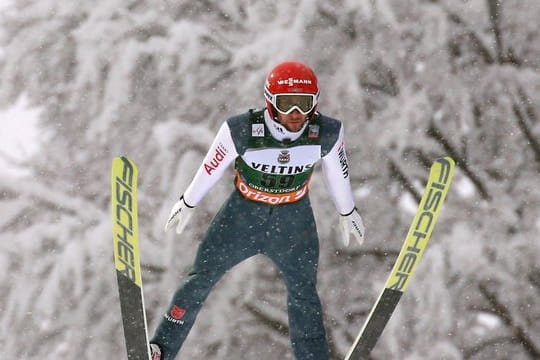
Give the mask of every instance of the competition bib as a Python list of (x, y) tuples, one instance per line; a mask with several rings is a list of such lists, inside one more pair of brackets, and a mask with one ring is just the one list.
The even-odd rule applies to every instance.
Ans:
[(244, 155), (237, 159), (235, 165), (235, 186), (242, 195), (249, 200), (267, 203), (273, 205), (291, 203), (302, 199), (307, 193), (315, 162), (320, 158), (320, 147), (316, 145), (305, 145), (286, 149), (274, 148), (247, 151)]

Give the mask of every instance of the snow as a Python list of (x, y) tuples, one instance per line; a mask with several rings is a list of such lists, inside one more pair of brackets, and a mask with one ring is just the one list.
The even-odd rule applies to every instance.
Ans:
[(458, 173), (455, 177), (453, 181), (454, 183), (454, 187), (459, 195), (464, 198), (469, 198), (473, 196), (475, 192), (474, 184), (472, 182), (469, 177), (462, 176)]
[(477, 316), (477, 320), (480, 325), (486, 328), (486, 330), (491, 331), (495, 329), (497, 327), (502, 325), (502, 323), (501, 319), (494, 315), (489, 313), (479, 313)]
[(38, 152), (43, 134), (39, 129), (38, 124), (41, 109), (29, 106), (27, 96), (21, 95), (17, 101), (11, 106), (6, 109), (0, 111), (0, 124), (2, 124), (2, 130), (0, 133), (0, 164), (3, 174), (18, 177), (29, 174), (29, 170), (22, 168), (21, 164), (32, 156)]
[(356, 189), (353, 191), (355, 198), (361, 199), (365, 198), (372, 193), (372, 190), (370, 186), (361, 186)]
[(0, 11), (4, 11), (14, 3), (14, 0), (0, 0)]
[[(201, 202), (182, 237), (162, 230), (171, 207), (188, 185), (224, 118), (262, 105), (263, 76), (280, 60), (293, 58), (308, 62), (318, 73), (321, 89), (320, 112), (343, 120), (355, 200), (367, 227), (365, 245), (342, 248), (339, 239), (338, 217), (325, 188), (320, 167), (315, 170), (310, 191), (321, 245), (318, 283), (334, 358), (342, 358), (383, 286), (418, 205), (392, 170), (391, 163), (419, 190), (424, 189), (428, 163), (453, 151), (460, 156), (453, 184), (421, 263), (373, 354), (376, 359), (493, 358), (528, 359), (527, 350), (517, 341), (503, 341), (516, 334), (528, 335), (537, 349), (539, 332), (540, 197), (537, 151), (523, 135), (525, 125), (538, 141), (540, 125), (540, 33), (537, 26), (540, 4), (537, 0), (511, 1), (502, 6), (503, 51), (508, 48), (520, 63), (486, 61), (475, 40), (483, 43), (491, 57), (497, 49), (485, 0), (441, 1), (303, 0), (292, 2), (229, 0), (214, 2), (145, 0), (133, 2), (118, 0), (44, 0), (36, 1), (0, 1), (0, 162), (0, 334), (0, 357), (30, 360), (47, 358), (82, 359), (104, 358), (124, 352), (114, 271), (111, 262), (109, 176), (112, 157), (126, 154), (137, 162), (140, 173), (139, 220), (146, 305), (152, 333), (175, 289), (188, 273), (202, 234), (232, 188), (232, 172)], [(293, 359), (287, 333), (286, 292), (278, 270), (262, 255), (236, 267), (220, 281), (209, 297), (180, 357), (195, 359)], [(511, 325), (491, 308), (490, 301), (497, 300), (508, 309)], [(446, 144), (428, 130), (439, 129)], [(516, 109), (524, 115), (524, 125), (517, 122)], [(480, 289), (489, 287), (491, 300)]]
[(413, 197), (409, 192), (405, 192), (399, 199), (399, 207), (405, 212), (413, 215), (417, 212), (418, 208), (418, 204)]

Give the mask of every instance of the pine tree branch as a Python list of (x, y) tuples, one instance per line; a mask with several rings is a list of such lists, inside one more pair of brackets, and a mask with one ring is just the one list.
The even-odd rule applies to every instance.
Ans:
[(473, 358), (482, 352), (486, 349), (491, 347), (500, 345), (504, 343), (515, 343), (519, 342), (514, 338), (509, 336), (499, 336), (501, 337), (496, 337), (480, 343), (481, 344), (474, 345), (471, 349), (465, 350), (463, 354), (463, 358), (467, 360)]
[(340, 360), (344, 358), (343, 354), (340, 353), (338, 349), (334, 340), (334, 329), (339, 329), (338, 324), (334, 323), (334, 322), (326, 316), (324, 322), (326, 324), (325, 329), (327, 335), (327, 339), (329, 350), (329, 358), (332, 360)]
[[(528, 144), (535, 155), (535, 159), (538, 164), (540, 164), (540, 141), (536, 139), (530, 126), (529, 127), (529, 122), (538, 122), (534, 110), (530, 104), (530, 100), (524, 89), (522, 87), (518, 87), (517, 93), (518, 91), (519, 100), (512, 99), (513, 104), (512, 107), (514, 113), (516, 117), (517, 122), (520, 129), (527, 140)], [(520, 107), (520, 103), (525, 105), (521, 106)], [(526, 108), (523, 111), (523, 106)]]
[(463, 26), (466, 34), (472, 43), (473, 50), (474, 48), (479, 56), (483, 59), (486, 64), (492, 64), (496, 62), (490, 51), (488, 46), (486, 46), (482, 40), (470, 27), (457, 13), (452, 12), (446, 7), (442, 6), (443, 10), (447, 15), (449, 20), (455, 24)]
[(411, 194), (417, 203), (420, 203), (421, 195), (413, 185), (411, 181), (407, 177), (394, 160), (390, 158), (389, 163), (390, 176), (397, 179), (400, 184)]
[(499, 63), (503, 63), (505, 58), (503, 47), (502, 37), (500, 23), (500, 15), (501, 5), (499, 0), (487, 0), (487, 5), (489, 13), (489, 17), (491, 26), (495, 40), (495, 45), (497, 60)]
[(513, 338), (516, 338), (516, 341), (523, 346), (524, 350), (530, 355), (532, 359), (540, 359), (540, 348), (538, 348), (534, 342), (527, 334), (526, 330), (520, 325), (517, 322), (512, 316), (511, 312), (500, 300), (495, 292), (491, 291), (485, 283), (480, 283), (478, 286), (480, 292), (488, 302), (491, 308), (493, 313), (499, 317), (507, 327), (511, 329)]
[(263, 324), (281, 335), (287, 334), (289, 330), (288, 325), (277, 319), (271, 317), (261, 311), (255, 306), (249, 303), (247, 303), (243, 306)]
[(391, 249), (379, 249), (373, 248), (371, 249), (366, 249), (352, 250), (347, 252), (347, 255), (351, 257), (372, 256), (378, 259), (378, 260), (382, 260), (386, 259), (390, 257), (396, 258), (399, 253), (399, 250)]
[(415, 156), (418, 160), (421, 166), (428, 170), (430, 169), (433, 161), (433, 158), (425, 154), (421, 149), (418, 149), (414, 148), (416, 149), (411, 149), (411, 154)]
[(505, 51), (504, 49), (503, 38), (501, 28), (501, 20), (502, 2), (499, 0), (486, 0), (489, 14), (489, 18), (491, 26), (491, 29), (493, 32), (495, 40), (495, 45), (497, 62), (501, 64), (511, 64), (517, 66), (521, 66), (523, 62), (517, 58), (511, 48)]
[(457, 166), (467, 175), (478, 191), (480, 195), (483, 199), (487, 200), (491, 199), (491, 197), (483, 183), (480, 179), (471, 169), (468, 165), (466, 160), (459, 152), (453, 144), (443, 135), (441, 131), (434, 122), (431, 122), (430, 126), (427, 132), (428, 136), (429, 136), (436, 140), (455, 161)]
[(534, 269), (529, 272), (528, 277), (529, 282), (540, 292), (540, 269), (539, 267), (535, 267)]

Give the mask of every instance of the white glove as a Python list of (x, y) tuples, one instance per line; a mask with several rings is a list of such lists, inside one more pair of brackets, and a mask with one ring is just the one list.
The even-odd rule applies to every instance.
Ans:
[(349, 245), (350, 233), (352, 233), (360, 245), (362, 245), (364, 240), (364, 236), (365, 228), (362, 219), (355, 206), (352, 212), (347, 215), (340, 215), (340, 225), (342, 240), (344, 245), (347, 246)]
[(185, 203), (183, 196), (182, 196), (179, 201), (175, 203), (172, 209), (168, 219), (165, 225), (165, 233), (177, 223), (176, 228), (176, 233), (179, 234), (184, 230), (192, 214), (193, 206), (190, 206)]

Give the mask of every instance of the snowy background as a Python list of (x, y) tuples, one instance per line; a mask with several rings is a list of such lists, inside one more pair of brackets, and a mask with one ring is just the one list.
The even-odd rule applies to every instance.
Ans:
[[(276, 63), (290, 58), (305, 61), (317, 71), (321, 86), (321, 112), (345, 121), (353, 188), (368, 231), (365, 246), (342, 249), (337, 237), (337, 217), (320, 175), (313, 182), (311, 195), (315, 208), (321, 242), (319, 284), (333, 360), (343, 358), (383, 285), (408, 229), (432, 159), (450, 154), (458, 163), (454, 182), (433, 237), (412, 282), (373, 353), (372, 359), (540, 359), (540, 26), (540, 3), (536, 0), (302, 0), (283, 2), (239, 0), (210, 1), (128, 0), (21, 0), (0, 2), (0, 356), (7, 359), (68, 359), (125, 358), (113, 260), (109, 206), (109, 176), (112, 158), (124, 154), (138, 162), (140, 173), (140, 233), (149, 324), (153, 330), (177, 285), (189, 269), (202, 232), (232, 187), (231, 178), (225, 179), (204, 199), (186, 232), (180, 237), (161, 230), (173, 203), (187, 186), (221, 122), (229, 116), (263, 105), (262, 89), (265, 75)], [(292, 359), (287, 333), (284, 286), (272, 262), (258, 256), (238, 266), (215, 287), (179, 357), (183, 359)]]

